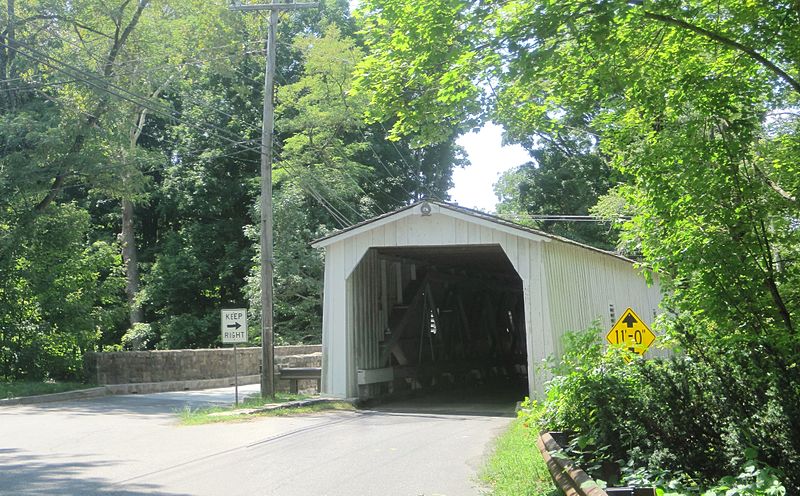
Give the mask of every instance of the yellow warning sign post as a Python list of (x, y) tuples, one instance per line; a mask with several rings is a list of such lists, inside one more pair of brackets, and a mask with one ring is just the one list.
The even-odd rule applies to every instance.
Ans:
[(623, 314), (606, 336), (607, 341), (613, 345), (620, 345), (624, 347), (628, 350), (639, 355), (643, 355), (655, 340), (656, 336), (635, 312), (630, 307)]

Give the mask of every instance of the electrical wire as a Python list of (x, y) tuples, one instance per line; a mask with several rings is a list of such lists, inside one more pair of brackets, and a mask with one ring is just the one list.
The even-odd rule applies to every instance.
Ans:
[[(294, 172), (297, 179), (302, 181), (302, 178), (306, 175), (302, 171), (298, 172), (298, 168), (287, 161), (282, 161), (279, 167), (285, 170)], [(349, 208), (356, 216), (362, 220), (365, 220), (365, 217), (353, 207), (350, 203), (343, 200), (337, 196), (333, 195), (336, 198), (345, 206)], [(310, 180), (315, 182), (325, 190), (330, 191), (328, 187), (312, 174), (307, 175)], [(339, 216), (347, 221), (348, 225), (355, 224), (344, 215), (329, 202), (330, 206), (334, 208)]]
[(516, 214), (504, 213), (497, 216), (513, 221), (522, 220), (527, 220), (547, 222), (581, 222), (606, 223), (612, 223), (622, 221), (627, 221), (631, 220), (631, 216), (618, 216), (613, 219), (607, 219), (589, 215), (554, 214)]
[[(309, 192), (340, 224), (343, 223), (347, 226), (354, 224), (350, 220), (339, 211), (317, 191), (302, 178), (296, 177), (301, 186)], [(135, 101), (128, 97), (105, 88), (90, 79), (98, 79), (98, 78), (88, 74), (84, 71), (72, 68), (67, 64), (62, 64), (67, 68), (78, 73), (78, 76), (82, 75), (89, 76), (89, 79), (78, 77), (78, 79), (100, 90), (123, 99), (132, 103), (137, 104), (152, 111), (163, 115), (165, 111), (163, 108), (154, 108), (145, 104), (140, 101)], [(75, 77), (75, 75), (60, 67), (54, 62), (49, 62), (38, 57), (24, 52), (15, 47), (11, 47), (1, 42), (0, 45), (6, 46), (29, 58), (36, 60), (58, 71)], [(175, 117), (172, 111), (167, 110), (166, 113), (168, 117), (175, 120), (176, 122), (181, 123), (180, 119)], [(141, 95), (137, 95), (133, 92), (120, 88), (124, 92), (135, 97), (147, 100)], [(232, 143), (236, 145), (242, 144), (224, 136), (216, 136)], [(209, 131), (196, 125), (183, 122), (181, 122), (204, 132)], [(260, 154), (260, 149), (244, 147), (243, 151), (252, 151)], [(108, 85), (114, 88), (119, 88), (115, 85), (108, 83)], [(363, 217), (357, 210), (353, 209), (357, 215)], [(46, 59), (54, 60), (51, 56)], [(352, 209), (350, 204), (344, 203)], [(218, 132), (224, 130), (217, 128)]]
[[(191, 66), (200, 67), (199, 62), (209, 62), (213, 61), (226, 60), (235, 54), (226, 54), (213, 57), (197, 57), (185, 59), (174, 66), (180, 68)], [(157, 56), (141, 57), (114, 62), (113, 66), (117, 68), (122, 68), (133, 65), (136, 62), (144, 61), (161, 60)], [(47, 31), (51, 37), (84, 51), (84, 47), (77, 43), (67, 39), (57, 33), (51, 31)], [(114, 76), (126, 75), (130, 75), (136, 72), (139, 68), (138, 66), (130, 67), (126, 70), (114, 70)], [(243, 72), (228, 65), (228, 69), (232, 70), (256, 85), (260, 85), (264, 83), (251, 78)], [(263, 53), (263, 47), (256, 50), (246, 50), (235, 55), (247, 55), (259, 53)], [(240, 44), (246, 45), (248, 44), (263, 43), (259, 40), (242, 40), (244, 41), (234, 43), (228, 46)], [(107, 61), (95, 55), (87, 54), (93, 59), (100, 64), (105, 64)], [(199, 53), (203, 53), (202, 49)]]
[[(166, 160), (161, 167), (154, 167), (142, 173), (146, 175), (151, 173), (168, 171), (167, 170), (176, 163), (170, 161), (171, 157), (165, 157)], [(97, 164), (92, 169), (92, 171), (109, 172), (118, 172), (120, 166), (112, 164), (103, 165)], [(200, 152), (208, 151), (206, 148), (195, 148), (197, 149), (181, 150), (179, 154), (181, 158)], [(41, 92), (43, 97), (47, 98), (47, 100), (64, 108), (68, 108), (67, 103), (60, 100), (54, 99), (45, 93)], [(216, 159), (231, 157), (242, 153), (242, 151), (232, 153), (215, 155), (211, 158)], [(76, 189), (86, 187), (82, 184), (62, 186), (62, 190)], [(79, 108), (72, 108), (71, 110), (87, 116), (96, 118), (97, 117)], [(242, 163), (259, 164), (258, 160), (238, 158), (237, 161)], [(161, 138), (143, 129), (142, 133), (155, 139)], [(171, 150), (171, 155), (175, 155), (175, 150)]]
[[(184, 95), (184, 99), (197, 106), (213, 112), (215, 112), (228, 118), (235, 121), (235, 117), (217, 108), (212, 106), (206, 102), (201, 102)], [(246, 126), (246, 129), (256, 132), (260, 132), (260, 129), (253, 126)], [(58, 35), (51, 33), (58, 39), (72, 45), (72, 42), (64, 39)], [(102, 59), (95, 56), (89, 55), (99, 63), (105, 63)], [(124, 74), (122, 74), (115, 72), (114, 75), (116, 77)], [(179, 68), (183, 66), (183, 62), (177, 66)], [(88, 70), (78, 68), (83, 71), (88, 71)], [(144, 98), (152, 98), (150, 97), (141, 96)], [(73, 45), (79, 48), (79, 46)]]
[[(0, 46), (5, 46), (28, 58), (35, 60), (69, 76), (79, 80), (101, 91), (117, 97), (135, 105), (146, 109), (176, 122), (182, 122), (180, 113), (158, 102), (154, 102), (147, 97), (116, 85), (98, 76), (65, 63), (38, 51), (26, 48), (27, 52), (1, 42)], [(212, 124), (208, 124), (210, 128), (215, 129), (218, 133), (218, 137), (237, 146), (240, 142), (227, 136), (227, 131)], [(183, 124), (194, 128), (204, 133), (208, 133), (209, 129), (197, 125), (188, 121), (182, 121)], [(245, 148), (259, 153), (261, 152), (255, 148)], [(18, 42), (14, 44), (26, 44)]]
[[(38, 61), (56, 70), (66, 74), (71, 74), (67, 71), (73, 71), (79, 75), (88, 76), (89, 79), (79, 77), (76, 81), (81, 81), (95, 88), (139, 106), (159, 114), (165, 115), (179, 123), (187, 124), (196, 129), (203, 130), (197, 126), (181, 120), (181, 115), (172, 109), (161, 106), (157, 103), (152, 102), (148, 97), (136, 93), (108, 82), (95, 75), (90, 74), (85, 70), (71, 66), (40, 52), (38, 52), (25, 43), (20, 42), (19, 44), (25, 45), (30, 53), (23, 52), (14, 47), (3, 44), (9, 48), (17, 51), (24, 56)], [(315, 193), (312, 194), (324, 207), (326, 202), (321, 195), (301, 179), (297, 177), (303, 187)], [(340, 211), (334, 207), (335, 213), (331, 212), (332, 216), (340, 222), (345, 222), (352, 224)], [(240, 142), (232, 141), (224, 135), (224, 130), (212, 125), (219, 133), (218, 137), (231, 142), (237, 146), (251, 141)], [(356, 180), (346, 171), (342, 169), (336, 169), (346, 175), (366, 196), (366, 192), (360, 186)], [(193, 102), (200, 107), (216, 111), (225, 115), (232, 119), (235, 117), (225, 113), (218, 109), (213, 109), (206, 104)], [(346, 202), (345, 205), (351, 209), (355, 214), (363, 219), (363, 215)], [(251, 151), (260, 153), (260, 151), (252, 148), (246, 148), (233, 154), (228, 154), (228, 156), (247, 151)], [(54, 36), (70, 44), (70, 42), (57, 35)], [(96, 81), (103, 81), (104, 85), (98, 85)], [(67, 82), (51, 83), (54, 84), (67, 84)], [(109, 87), (117, 90), (117, 92), (109, 90)], [(132, 101), (138, 99), (142, 101)], [(388, 170), (384, 163), (384, 168)], [(223, 157), (218, 155), (216, 158)], [(248, 78), (255, 82), (252, 78)], [(292, 176), (291, 172), (287, 171)]]
[[(328, 200), (304, 179), (302, 175), (290, 172), (290, 176), (297, 181), (298, 185), (320, 204), (343, 229), (354, 224), (348, 217), (343, 214)], [(117, 172), (117, 166), (101, 166), (94, 169), (104, 171)], [(82, 183), (75, 185), (67, 185), (61, 188), (63, 190), (82, 188), (86, 187)], [(253, 160), (242, 160), (240, 161), (247, 162), (256, 164), (260, 162)], [(166, 171), (170, 166), (166, 165), (157, 170)], [(86, 115), (93, 116), (83, 111), (77, 108), (77, 111)], [(220, 158), (227, 155), (217, 155), (213, 158)], [(65, 102), (54, 101), (63, 106)]]
[[(403, 181), (393, 174), (380, 157), (361, 126), (356, 126), (356, 128), (373, 153), (373, 154), (380, 164), (393, 180), (394, 179), (404, 192), (408, 195), (409, 199), (412, 199), (414, 195), (403, 186)], [(343, 93), (339, 95), (345, 108), (348, 112), (352, 112)], [(405, 204), (406, 202), (398, 200), (387, 193), (382, 193), (397, 204)], [(367, 196), (369, 196), (352, 177), (348, 174), (351, 180), (356, 183), (360, 190)], [(286, 85), (286, 79), (279, 71), (278, 74)], [(352, 60), (339, 59), (352, 64)], [(379, 208), (382, 214), (386, 212)], [(290, 45), (284, 43), (285, 46)]]

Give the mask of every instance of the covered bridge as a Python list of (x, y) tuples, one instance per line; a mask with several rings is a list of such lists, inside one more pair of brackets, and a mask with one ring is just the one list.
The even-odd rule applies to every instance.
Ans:
[(648, 325), (655, 315), (661, 296), (657, 278), (650, 286), (628, 258), (528, 228), (483, 213), (448, 204), (428, 201), (414, 204), (342, 230), (316, 241), (313, 246), (325, 249), (322, 391), (333, 396), (369, 398), (407, 388), (482, 383), (492, 380), (517, 384), (534, 395), (543, 391), (544, 376), (538, 366), (544, 358), (561, 353), (561, 337), (566, 331), (584, 329), (597, 319), (605, 330), (630, 306)]

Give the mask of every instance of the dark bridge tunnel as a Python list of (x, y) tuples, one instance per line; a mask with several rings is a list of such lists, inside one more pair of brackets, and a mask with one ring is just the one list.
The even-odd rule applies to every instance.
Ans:
[[(358, 333), (368, 326), (356, 325), (356, 350), (360, 398), (372, 398), (410, 391), (475, 390), (514, 391), (520, 397), (527, 393), (527, 366), (526, 337), (522, 281), (499, 245), (465, 245), (459, 246), (396, 247), (371, 249), (354, 273), (352, 318), (355, 323), (367, 321), (382, 326), (376, 341)], [(370, 319), (370, 300), (378, 304), (377, 319)]]

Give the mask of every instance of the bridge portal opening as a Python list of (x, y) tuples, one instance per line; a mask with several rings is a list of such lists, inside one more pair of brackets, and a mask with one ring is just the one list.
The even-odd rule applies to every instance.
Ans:
[(519, 399), (528, 394), (525, 310), (522, 281), (500, 245), (450, 245), (371, 248), (348, 279), (348, 292), (351, 296), (348, 320), (352, 326), (359, 398), (365, 399), (410, 392), (446, 391), (450, 395), (459, 391), (484, 397), (492, 392)]

